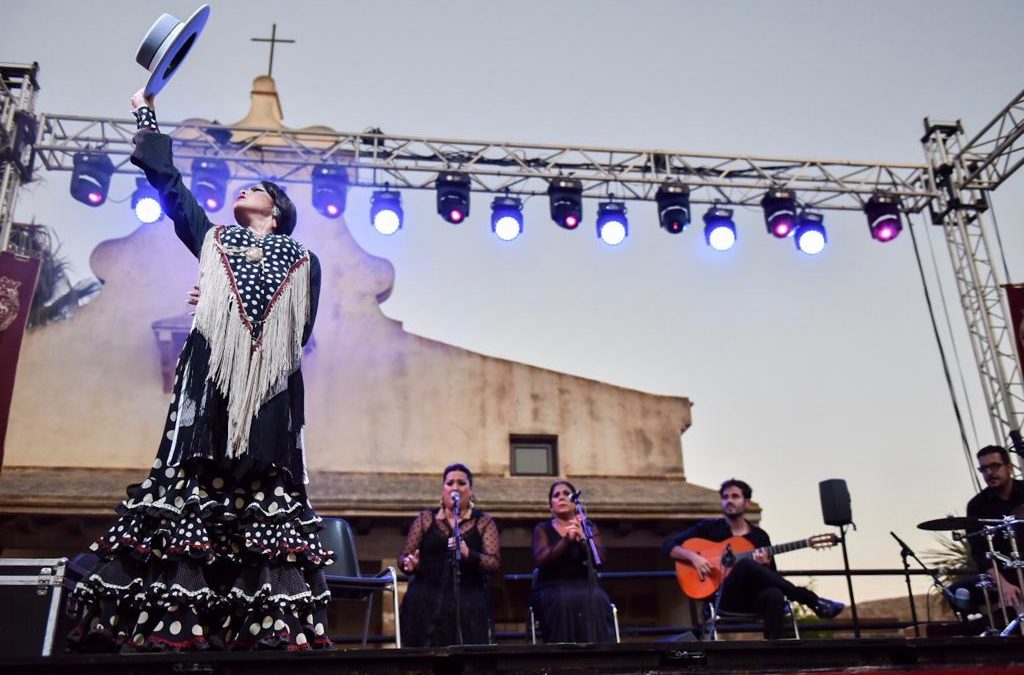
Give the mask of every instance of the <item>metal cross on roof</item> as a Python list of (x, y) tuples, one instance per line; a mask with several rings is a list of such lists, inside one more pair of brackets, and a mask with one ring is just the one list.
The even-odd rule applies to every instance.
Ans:
[(272, 33), (270, 38), (251, 38), (252, 41), (261, 42), (270, 42), (270, 53), (268, 71), (267, 75), (272, 77), (273, 60), (276, 43), (295, 43), (295, 40), (289, 39), (280, 39), (276, 38), (276, 23), (272, 23)]

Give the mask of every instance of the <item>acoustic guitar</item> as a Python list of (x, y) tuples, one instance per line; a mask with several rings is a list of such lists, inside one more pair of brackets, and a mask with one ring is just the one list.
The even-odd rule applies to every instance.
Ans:
[(755, 550), (765, 551), (772, 556), (805, 548), (822, 549), (832, 547), (839, 543), (839, 536), (832, 534), (822, 534), (800, 540), (757, 549), (749, 540), (741, 536), (734, 536), (720, 542), (715, 542), (701, 538), (690, 538), (680, 545), (685, 549), (700, 554), (712, 565), (712, 571), (701, 579), (697, 569), (687, 562), (676, 561), (676, 573), (678, 582), (683, 592), (691, 599), (703, 600), (713, 596), (736, 563), (741, 559), (753, 557)]

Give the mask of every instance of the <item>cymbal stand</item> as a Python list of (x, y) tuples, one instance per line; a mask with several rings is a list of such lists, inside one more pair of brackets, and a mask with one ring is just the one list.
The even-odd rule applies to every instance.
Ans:
[[(1008, 569), (1015, 569), (1018, 588), (1024, 589), (1024, 573), (1022, 569), (1024, 563), (1021, 559), (1020, 552), (1017, 544), (1014, 526), (1023, 522), (1012, 516), (1005, 516), (1003, 525), (1004, 535), (1008, 539), (1010, 550), (1009, 561), (1005, 564)], [(999, 635), (1003, 637), (1007, 637), (1019, 628), (1020, 632), (1024, 636), (1024, 611), (1019, 611), (1017, 615)]]
[(994, 615), (990, 595), (990, 591), (994, 585), (993, 579), (990, 574), (982, 573), (979, 577), (976, 587), (981, 590), (986, 606), (986, 613), (989, 623), (989, 628), (981, 634), (983, 636), (996, 634)]
[[(1001, 556), (995, 549), (994, 544), (994, 536), (1001, 526), (986, 526), (982, 531), (985, 538), (988, 550), (986, 554), (987, 559), (991, 561), (993, 572), (993, 582), (996, 588), (999, 598), (999, 602), (1005, 623), (1009, 623), (1002, 586), (999, 582), (997, 575), (1000, 575), (998, 563)], [(990, 621), (994, 619), (990, 614)]]

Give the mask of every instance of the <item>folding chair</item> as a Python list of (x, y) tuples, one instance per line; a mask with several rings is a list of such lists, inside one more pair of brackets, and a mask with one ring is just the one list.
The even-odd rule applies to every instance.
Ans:
[[(527, 627), (529, 631), (532, 645), (537, 643), (537, 632), (539, 621), (536, 616), (533, 606), (529, 604), (528, 609)], [(610, 607), (612, 612), (615, 640), (616, 644), (621, 642), (617, 608), (614, 603), (610, 603)], [(539, 572), (537, 568), (532, 571), (531, 590), (535, 588)]]
[[(708, 640), (717, 641), (719, 638), (719, 631), (724, 628), (732, 632), (763, 632), (764, 625), (760, 615), (756, 613), (732, 612), (722, 610), (720, 606), (721, 592), (719, 591), (713, 596), (712, 600), (706, 603), (704, 608), (705, 616), (704, 634)], [(787, 600), (785, 604), (784, 614), (790, 618), (793, 632), (795, 639), (800, 639), (799, 627), (791, 603)]]
[(373, 576), (363, 576), (360, 571), (354, 535), (349, 524), (342, 518), (323, 518), (323, 528), (319, 534), (324, 547), (334, 551), (334, 562), (324, 569), (327, 584), (333, 598), (366, 600), (366, 607), (362, 645), (366, 647), (374, 593), (388, 591), (392, 593), (395, 622), (395, 646), (401, 649), (401, 636), (396, 569), (390, 566)]

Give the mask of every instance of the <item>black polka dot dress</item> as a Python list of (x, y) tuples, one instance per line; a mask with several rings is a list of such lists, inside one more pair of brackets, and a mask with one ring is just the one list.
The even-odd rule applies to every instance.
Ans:
[[(113, 527), (92, 546), (101, 562), (71, 593), (80, 619), (66, 641), (72, 651), (191, 651), (209, 649), (324, 649), (333, 647), (327, 635), (326, 606), (330, 599), (322, 571), (333, 555), (321, 545), (318, 535), (321, 520), (308, 502), (302, 432), (304, 421), (302, 374), (298, 367), (272, 382), (249, 423), (245, 444), (233, 452), (230, 445), (234, 392), (216, 384), (217, 343), (197, 325), (188, 336), (177, 366), (174, 390), (155, 461), (143, 482), (129, 486)], [(184, 185), (171, 160), (170, 138), (150, 130), (140, 132), (132, 161), (143, 168), (172, 216), (178, 236), (198, 257), (206, 246), (218, 246), (217, 259), (226, 289), (218, 304), (244, 327), (255, 352), (277, 312), (287, 310), (289, 288), (303, 280), (307, 305), (292, 314), (306, 316), (305, 325), (292, 326), (298, 355), (312, 331), (319, 291), (319, 263), (311, 253), (286, 234), (259, 236), (240, 226), (213, 227)]]

